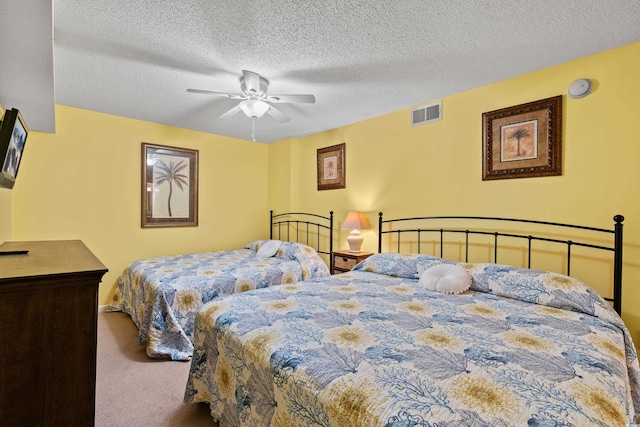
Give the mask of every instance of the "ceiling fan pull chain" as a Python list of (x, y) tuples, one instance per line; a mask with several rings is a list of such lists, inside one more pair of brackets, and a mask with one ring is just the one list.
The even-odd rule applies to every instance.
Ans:
[(254, 117), (251, 118), (252, 124), (252, 141), (255, 142), (255, 126), (256, 118)]

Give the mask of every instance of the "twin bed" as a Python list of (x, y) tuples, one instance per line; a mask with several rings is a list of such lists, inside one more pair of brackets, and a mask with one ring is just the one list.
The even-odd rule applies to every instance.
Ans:
[(326, 216), (309, 213), (285, 213), (274, 215), (272, 210), (270, 214), (270, 239), (253, 241), (241, 249), (145, 259), (131, 263), (121, 274), (111, 304), (106, 311), (122, 311), (128, 313), (139, 329), (138, 342), (146, 346), (147, 356), (155, 358), (170, 358), (174, 360), (190, 360), (193, 350), (191, 339), (196, 312), (207, 302), (232, 294), (266, 287), (293, 283), (298, 281), (329, 276), (330, 272), (325, 259), (331, 260), (330, 255), (333, 249), (333, 211)]
[[(224, 426), (481, 426), (624, 426), (635, 422), (640, 407), (638, 358), (629, 333), (621, 319), (622, 217), (617, 216), (612, 230), (535, 221), (471, 217), (432, 217), (385, 220), (379, 215), (379, 252), (359, 264), (350, 272), (239, 293), (209, 302), (196, 313), (193, 326), (193, 356), (184, 401), (208, 403), (212, 416)], [(601, 297), (592, 287), (570, 275), (579, 263), (601, 264), (608, 277)], [(542, 259), (541, 265), (560, 265), (564, 271), (536, 270), (536, 256)], [(446, 222), (447, 226), (416, 225), (424, 220)], [(498, 221), (492, 231), (482, 224), (484, 220)], [(488, 255), (486, 262), (475, 262), (478, 255)], [(516, 260), (522, 260), (524, 267), (509, 266)], [(389, 252), (394, 248), (396, 253), (382, 253), (383, 242)], [(463, 226), (448, 224), (460, 220)]]

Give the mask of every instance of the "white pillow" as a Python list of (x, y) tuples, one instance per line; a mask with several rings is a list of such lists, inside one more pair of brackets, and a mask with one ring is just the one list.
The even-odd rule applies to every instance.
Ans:
[(428, 289), (450, 294), (457, 294), (466, 291), (471, 285), (472, 278), (468, 272), (462, 267), (456, 264), (440, 264), (424, 270), (420, 278), (419, 283), (426, 286)]
[(280, 247), (282, 242), (279, 240), (270, 240), (262, 245), (258, 250), (256, 254), (256, 258), (266, 258), (274, 256), (278, 251)]

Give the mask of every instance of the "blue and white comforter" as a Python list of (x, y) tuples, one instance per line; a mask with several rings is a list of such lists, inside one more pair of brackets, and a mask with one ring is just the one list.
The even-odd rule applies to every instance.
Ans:
[(191, 340), (195, 315), (202, 305), (217, 298), (234, 293), (330, 275), (327, 265), (313, 248), (303, 244), (283, 241), (275, 257), (257, 258), (255, 253), (268, 240), (258, 240), (247, 245), (244, 249), (145, 259), (131, 263), (120, 276), (112, 302), (106, 311), (122, 311), (129, 314), (139, 329), (138, 343), (146, 345), (147, 355), (156, 358), (170, 358), (174, 360), (189, 360), (194, 349)]
[(426, 290), (418, 281), (418, 272), (432, 265), (449, 261), (427, 256), (380, 254), (365, 260), (348, 273), (226, 297), (203, 306), (195, 321), (194, 352), (184, 401), (209, 403), (212, 416), (228, 427), (245, 426), (597, 426), (625, 426), (633, 422), (640, 405), (638, 391), (640, 375), (636, 351), (622, 320), (600, 296), (580, 281), (562, 275), (492, 264), (460, 264), (473, 275), (472, 289), (455, 296)]

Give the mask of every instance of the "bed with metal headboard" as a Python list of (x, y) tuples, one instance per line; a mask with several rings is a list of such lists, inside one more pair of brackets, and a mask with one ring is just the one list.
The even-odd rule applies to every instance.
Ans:
[[(582, 260), (601, 268), (590, 251), (604, 254), (604, 265), (614, 264), (616, 287), (614, 304), (619, 310), (622, 249), (622, 217), (617, 215), (612, 230), (536, 221), (508, 219), (495, 227), (496, 218), (456, 217), (433, 217), (384, 220), (380, 214), (380, 250), (357, 264), (351, 271), (288, 285), (232, 295), (203, 307), (194, 321), (194, 355), (185, 393), (185, 402), (208, 402), (213, 417), (222, 425), (247, 426), (314, 425), (431, 426), (594, 425), (603, 426), (635, 424), (640, 407), (640, 369), (632, 338), (616, 310), (589, 285), (575, 276), (536, 267), (554, 263), (558, 252), (562, 252), (564, 270), (579, 273)], [(572, 230), (542, 233), (547, 227)], [(481, 255), (492, 262), (475, 262)], [(415, 225), (426, 220), (433, 225)], [(524, 261), (516, 267), (512, 260)]]
[[(444, 248), (447, 236), (454, 235), (463, 236), (463, 240), (457, 239), (464, 246), (464, 258), (458, 261), (470, 262), (469, 251), (474, 236), (490, 236), (492, 241), (493, 263), (500, 263), (500, 243), (517, 240), (526, 241), (526, 268), (532, 268), (532, 256), (535, 252), (535, 242), (543, 242), (555, 244), (565, 248), (565, 274), (571, 277), (572, 248), (579, 247), (597, 250), (612, 254), (613, 271), (612, 280), (612, 296), (605, 296), (604, 299), (611, 302), (617, 313), (621, 313), (622, 293), (623, 215), (613, 216), (613, 227), (605, 228), (535, 220), (494, 217), (468, 216), (432, 216), (383, 219), (383, 213), (379, 212), (378, 233), (379, 231), (378, 252), (382, 252), (383, 241), (387, 240), (388, 244), (387, 250), (391, 250), (394, 245), (397, 252), (401, 252), (404, 243), (411, 241), (415, 243), (414, 247), (417, 253), (422, 253), (423, 246), (429, 246), (439, 248), (438, 256), (444, 257)], [(536, 233), (512, 231), (497, 231), (487, 230), (486, 225), (496, 230), (507, 230), (506, 224), (519, 226), (526, 225), (537, 225)], [(563, 230), (571, 230), (588, 233), (592, 240), (588, 240), (574, 232), (571, 238), (553, 237), (564, 235)], [(446, 221), (448, 226), (441, 226)], [(603, 243), (597, 245), (594, 241)]]
[(254, 240), (241, 248), (223, 251), (192, 253), (137, 260), (128, 265), (118, 278), (117, 286), (108, 311), (122, 311), (128, 313), (139, 329), (138, 342), (145, 345), (149, 356), (155, 358), (170, 358), (174, 360), (189, 360), (193, 351), (191, 340), (194, 318), (198, 310), (208, 302), (236, 293), (301, 281), (330, 275), (329, 262), (333, 239), (333, 212), (326, 216), (310, 213), (284, 213), (276, 215), (270, 210), (270, 224), (269, 239)]

